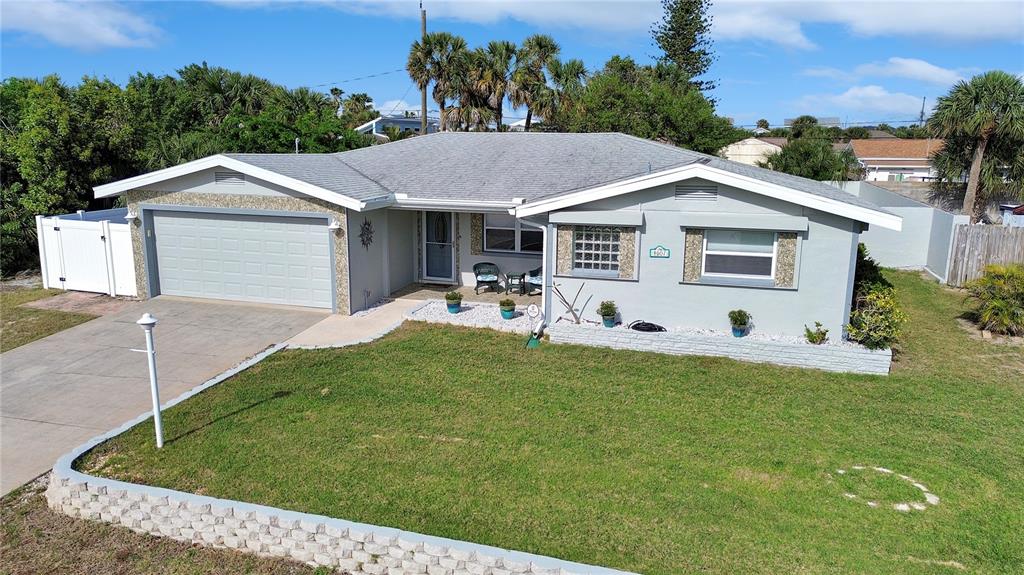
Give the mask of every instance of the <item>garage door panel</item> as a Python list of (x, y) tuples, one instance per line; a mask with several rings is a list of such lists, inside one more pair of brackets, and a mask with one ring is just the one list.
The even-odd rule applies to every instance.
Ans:
[(155, 211), (153, 218), (161, 292), (165, 294), (322, 307), (330, 307), (332, 302), (332, 280), (329, 233), (324, 221), (320, 219)]

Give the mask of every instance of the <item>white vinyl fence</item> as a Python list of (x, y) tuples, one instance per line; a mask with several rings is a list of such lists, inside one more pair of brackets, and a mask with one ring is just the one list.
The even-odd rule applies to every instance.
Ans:
[(127, 209), (114, 209), (47, 217), (36, 216), (41, 271), (44, 287), (81, 291), (105, 293), (109, 295), (137, 296), (132, 244), (129, 224), (125, 219)]

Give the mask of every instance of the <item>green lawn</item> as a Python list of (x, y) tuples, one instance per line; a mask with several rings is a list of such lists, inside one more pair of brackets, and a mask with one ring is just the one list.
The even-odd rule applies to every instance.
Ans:
[(36, 288), (0, 291), (0, 352), (4, 352), (90, 320), (96, 316), (86, 314), (21, 307), (21, 304), (63, 293), (61, 290)]
[[(495, 332), (411, 324), (373, 344), (337, 350), (283, 352), (164, 414), (168, 445), (158, 453), (153, 447), (151, 424), (142, 425), (87, 455), (82, 467), (116, 478), (373, 523), (647, 573), (958, 573), (1021, 573), (1024, 567), (1024, 350), (972, 339), (954, 323), (962, 308), (962, 296), (909, 273), (888, 273), (911, 319), (903, 352), (890, 377), (855, 376), (741, 363), (723, 359), (669, 356), (555, 345), (524, 351), (522, 338)], [(886, 506), (914, 495), (903, 483), (884, 477), (839, 477), (834, 470), (860, 464), (883, 466), (916, 478), (942, 499), (924, 512), (900, 513)], [(881, 500), (879, 509), (842, 496), (850, 488)]]

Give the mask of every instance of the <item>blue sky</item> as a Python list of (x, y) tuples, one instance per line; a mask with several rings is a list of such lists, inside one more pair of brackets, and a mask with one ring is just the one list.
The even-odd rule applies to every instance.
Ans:
[[(53, 0), (2, 1), (0, 8), (2, 30), (1, 75), (40, 77), (54, 72), (69, 82), (90, 74), (124, 83), (135, 71), (170, 74), (185, 64), (202, 61), (263, 76), (290, 87), (313, 86), (324, 91), (336, 85), (348, 92), (368, 92), (384, 112), (417, 105), (419, 95), (402, 69), (410, 43), (420, 33), (416, 0), (290, 1), (231, 0), (211, 2), (65, 2)], [(925, 96), (929, 106), (957, 80), (991, 68), (1024, 74), (1024, 2), (932, 1), (871, 2), (830, 0), (757, 2), (720, 0), (713, 5), (716, 61), (709, 75), (720, 83), (713, 93), (720, 113), (745, 126), (764, 116), (774, 125), (802, 113), (838, 117), (852, 123), (914, 120)], [(518, 41), (535, 32), (551, 33), (561, 44), (563, 58), (581, 58), (590, 70), (598, 68), (612, 55), (621, 53), (647, 63), (656, 53), (649, 36), (650, 25), (661, 16), (660, 3), (651, 1), (425, 0), (429, 28), (461, 34), (472, 47), (496, 38)]]

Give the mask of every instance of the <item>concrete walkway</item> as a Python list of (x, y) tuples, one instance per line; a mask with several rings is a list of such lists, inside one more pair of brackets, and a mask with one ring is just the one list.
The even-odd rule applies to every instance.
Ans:
[(397, 299), (353, 316), (332, 315), (293, 337), (286, 342), (289, 347), (300, 348), (342, 347), (371, 341), (380, 337), (396, 328), (402, 323), (409, 312), (425, 304), (424, 301), (408, 299)]
[(97, 435), (107, 431), (151, 408), (146, 355), (128, 350), (146, 347), (143, 332), (134, 322), (145, 312), (150, 312), (160, 321), (154, 331), (162, 400), (173, 398), (270, 346), (286, 340), (326, 318), (336, 318), (325, 311), (300, 308), (162, 297), (130, 304), (121, 312), (105, 316), (0, 354), (0, 491), (4, 494), (50, 469), (58, 457)]

